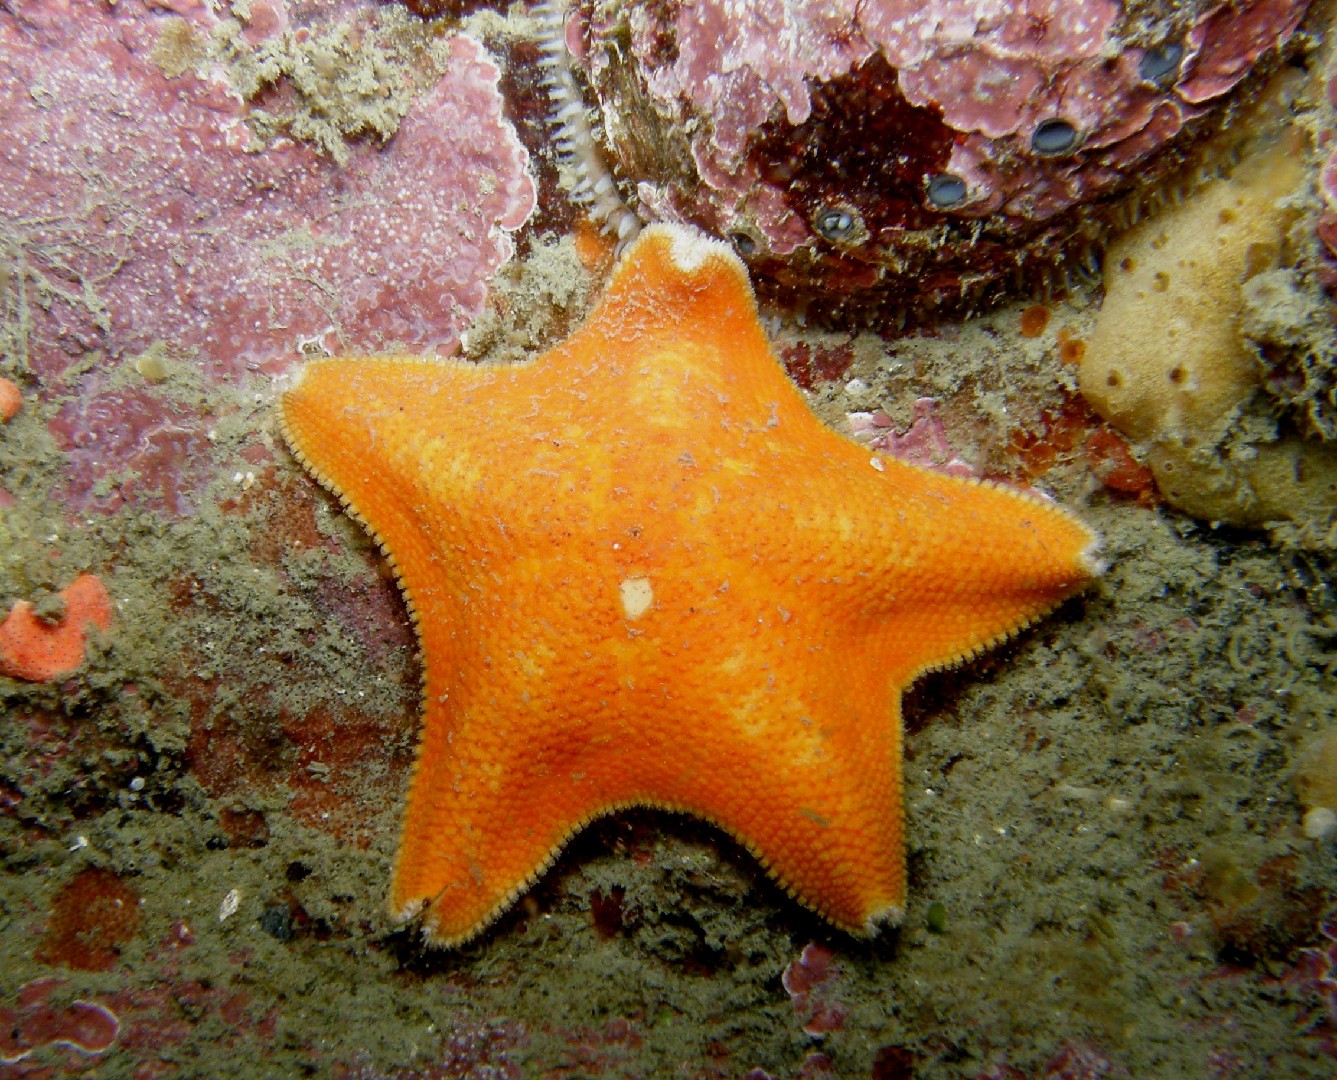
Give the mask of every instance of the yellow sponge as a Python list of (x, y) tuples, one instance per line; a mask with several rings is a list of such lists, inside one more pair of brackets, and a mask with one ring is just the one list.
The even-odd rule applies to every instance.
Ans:
[(1175, 441), (1188, 450), (1221, 440), (1237, 411), (1257, 386), (1262, 371), (1239, 331), (1243, 284), (1255, 273), (1275, 267), (1284, 235), (1296, 213), (1280, 202), (1304, 180), (1302, 156), (1281, 139), (1266, 152), (1249, 159), (1230, 178), (1210, 181), (1181, 205), (1139, 224), (1109, 247), (1106, 260), (1106, 297), (1079, 373), (1080, 390), (1100, 414), (1134, 440)]

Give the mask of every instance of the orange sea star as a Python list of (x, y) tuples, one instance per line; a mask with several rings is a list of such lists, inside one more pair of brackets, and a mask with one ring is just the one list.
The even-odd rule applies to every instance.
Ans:
[(706, 817), (739, 838), (797, 898), (856, 934), (904, 913), (900, 695), (920, 673), (970, 657), (1045, 613), (1093, 575), (1093, 533), (1061, 509), (1017, 490), (928, 471), (866, 451), (820, 424), (785, 377), (762, 332), (744, 267), (727, 247), (681, 227), (652, 226), (629, 247), (596, 309), (570, 339), (531, 362), (508, 366), (397, 357), (313, 362), (282, 401), (284, 433), (300, 459), (377, 537), (399, 576), (419, 631), (425, 670), (423, 730), (389, 902), (396, 917), (421, 915), (428, 938), (447, 945), (473, 937), (541, 873), (570, 836), (596, 816), (633, 804), (672, 808)]

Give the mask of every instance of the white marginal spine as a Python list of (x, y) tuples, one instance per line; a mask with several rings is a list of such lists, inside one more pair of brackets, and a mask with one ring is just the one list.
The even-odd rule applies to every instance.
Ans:
[(553, 107), (549, 118), (555, 130), (557, 146), (572, 164), (577, 174), (577, 181), (572, 191), (573, 198), (588, 205), (590, 217), (617, 238), (620, 247), (634, 238), (641, 229), (641, 221), (622, 199), (592, 131), (584, 99), (571, 67), (565, 36), (566, 5), (560, 0), (542, 0), (531, 9), (539, 25), (538, 41), (544, 84), (552, 99)]

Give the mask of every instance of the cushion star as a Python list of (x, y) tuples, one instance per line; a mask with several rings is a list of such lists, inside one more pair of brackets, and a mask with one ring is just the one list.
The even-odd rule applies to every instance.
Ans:
[(1094, 535), (1074, 517), (1033, 494), (929, 471), (874, 454), (823, 426), (788, 380), (765, 338), (744, 266), (726, 246), (682, 227), (653, 226), (628, 249), (587, 321), (566, 341), (530, 362), (509, 365), (404, 357), (311, 362), (282, 400), (282, 428), (297, 457), (373, 534), (394, 566), (418, 631), (424, 668), (423, 725), (389, 900), (396, 918), (420, 916), (428, 940), (450, 946), (478, 934), (547, 868), (568, 838), (596, 817), (634, 804), (700, 815), (739, 838), (790, 893), (840, 927), (861, 934), (902, 916), (906, 897), (901, 790), (900, 695), (920, 673), (969, 658), (1046, 613), (1096, 573)]

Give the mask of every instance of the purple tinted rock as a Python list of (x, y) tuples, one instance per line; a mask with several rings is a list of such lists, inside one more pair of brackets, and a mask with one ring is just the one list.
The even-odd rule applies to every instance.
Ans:
[(150, 389), (121, 387), (80, 395), (62, 409), (48, 426), (67, 456), (68, 484), (65, 495), (71, 509), (114, 511), (127, 504), (157, 508), (180, 516), (198, 510), (197, 493), (214, 473), (207, 417), (197, 411), (171, 404)]
[[(345, 167), (291, 140), (256, 149), (245, 104), (204, 56), (217, 22), (204, 2), (125, 0), (113, 6), (72, 0), (23, 0), (0, 11), (0, 256), (12, 266), (6, 307), (30, 312), (17, 367), (32, 371), (41, 397), (58, 392), (67, 398), (49, 427), (69, 461), (69, 508), (114, 510), (127, 501), (180, 514), (197, 508), (199, 491), (219, 469), (208, 449), (209, 410), (183, 406), (166, 388), (118, 386), (109, 373), (121, 362), (153, 350), (166, 351), (208, 388), (248, 371), (279, 374), (294, 364), (305, 345), (335, 352), (368, 352), (395, 345), (449, 353), (485, 303), (489, 279), (514, 250), (509, 233), (525, 224), (537, 200), (526, 152), (503, 114), (498, 67), (475, 39), (459, 33), (439, 46), (445, 72), (418, 96), (387, 143), (354, 143)], [(256, 5), (255, 33), (279, 34), (288, 18), (282, 4)], [(343, 16), (363, 19), (376, 7), (356, 1)], [(56, 378), (90, 356), (93, 362), (77, 377)]]
[(603, 120), (603, 150), (628, 200), (643, 218), (688, 220), (729, 238), (779, 295), (825, 294), (823, 306), (934, 310), (992, 299), (1013, 287), (1065, 281), (1121, 218), (1120, 200), (1137, 201), (1192, 160), (1189, 149), (1214, 130), (1225, 98), (1262, 59), (1275, 54), (1292, 38), (1308, 6), (1306, 0), (1246, 0), (1190, 7), (1164, 0), (1135, 5), (1108, 0), (1074, 4), (1059, 0), (807, 0), (779, 6), (766, 0), (702, 0), (694, 4), (626, 5), (609, 0), (578, 0), (560, 37), (575, 44), (568, 61), (584, 77)]
[(1213, 6), (1192, 27), (1188, 36), (1183, 78), (1176, 85), (1176, 93), (1187, 102), (1200, 103), (1216, 98), (1232, 89), (1246, 74), (1257, 59), (1293, 33), (1308, 7), (1307, 0), (1273, 0), (1262, 2), (1234, 4), (1223, 3)]
[(1337, 73), (1328, 78), (1326, 121), (1322, 137), (1331, 148), (1321, 173), (1319, 183), (1320, 195), (1323, 203), (1317, 228), (1318, 235), (1325, 248), (1326, 263), (1321, 269), (1325, 287), (1337, 295)]
[(0, 150), (0, 212), (9, 245), (26, 269), (32, 299), (47, 307), (31, 332), (30, 363), (40, 373), (54, 373), (87, 349), (102, 348), (114, 357), (136, 354), (157, 341), (198, 349), (205, 372), (216, 376), (248, 369), (280, 370), (293, 361), (299, 341), (324, 335), (329, 348), (362, 351), (394, 343), (449, 351), (483, 303), (487, 280), (512, 251), (507, 232), (525, 223), (536, 199), (525, 151), (502, 114), (498, 69), (476, 41), (461, 34), (450, 40), (447, 73), (417, 101), (388, 145), (360, 145), (342, 170), (306, 146), (287, 144), (251, 152), (244, 107), (222, 79), (164, 73), (159, 43), (185, 19), (200, 40), (214, 25), (205, 5), (176, 0), (175, 11), (139, 0), (109, 6), (58, 0), (29, 0), (0, 15), (0, 122), (8, 136)]

